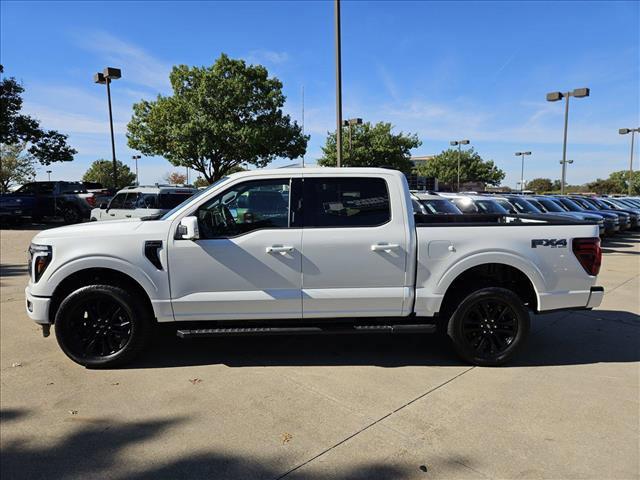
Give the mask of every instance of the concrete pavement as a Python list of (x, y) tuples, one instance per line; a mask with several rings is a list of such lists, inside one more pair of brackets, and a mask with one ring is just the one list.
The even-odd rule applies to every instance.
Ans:
[(141, 359), (125, 370), (89, 371), (71, 362), (60, 351), (53, 336), (45, 340), (23, 312), (26, 250), (35, 231), (1, 230), (0, 371), (2, 479), (158, 478), (371, 479), (500, 478), (556, 478), (640, 479), (640, 299), (640, 234), (626, 235), (607, 242), (600, 282), (607, 289), (602, 308), (589, 312), (566, 312), (536, 317), (527, 347), (513, 365), (503, 368), (473, 368), (460, 362), (436, 336), (255, 337), (185, 341), (162, 336)]

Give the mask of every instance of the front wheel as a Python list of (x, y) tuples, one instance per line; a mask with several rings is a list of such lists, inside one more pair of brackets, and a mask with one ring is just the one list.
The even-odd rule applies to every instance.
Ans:
[(523, 344), (530, 330), (530, 320), (528, 311), (519, 297), (511, 291), (503, 288), (485, 288), (476, 291), (467, 296), (460, 304), (451, 317), (448, 327), (448, 333), (454, 344), (455, 349), (462, 358), (473, 364), (480, 366), (498, 366), (506, 363), (513, 357)]
[(63, 207), (62, 212), (63, 222), (68, 225), (78, 223), (80, 223), (82, 220), (81, 214), (77, 208), (71, 205)]
[(57, 341), (64, 353), (73, 361), (86, 367), (113, 367), (125, 364), (133, 359), (148, 342), (151, 331), (150, 317), (143, 304), (122, 288), (109, 285), (90, 285), (77, 290), (64, 299), (56, 313), (54, 325)]

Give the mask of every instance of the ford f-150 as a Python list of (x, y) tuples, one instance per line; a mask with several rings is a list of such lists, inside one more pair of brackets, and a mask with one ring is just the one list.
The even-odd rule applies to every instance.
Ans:
[(158, 218), (89, 223), (46, 230), (35, 236), (30, 247), (30, 280), (26, 290), (26, 310), (30, 318), (42, 325), (46, 337), (52, 324), (60, 347), (74, 362), (91, 367), (112, 367), (128, 362), (143, 349), (157, 323), (172, 323), (181, 338), (229, 335), (304, 333), (409, 333), (443, 331), (464, 360), (477, 365), (499, 365), (508, 361), (521, 347), (530, 329), (530, 315), (560, 309), (589, 309), (600, 305), (604, 291), (595, 284), (601, 261), (598, 225), (508, 214), (462, 215), (414, 215), (405, 175), (394, 170), (369, 168), (254, 170), (230, 175)]

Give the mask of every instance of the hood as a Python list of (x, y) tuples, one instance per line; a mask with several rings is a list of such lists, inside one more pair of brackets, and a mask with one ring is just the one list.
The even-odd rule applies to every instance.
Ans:
[(42, 243), (46, 244), (51, 240), (62, 238), (78, 238), (89, 239), (95, 237), (103, 238), (107, 236), (119, 236), (126, 235), (140, 228), (142, 223), (137, 217), (131, 219), (100, 222), (89, 222), (50, 229), (42, 231), (35, 236), (32, 241), (34, 243)]

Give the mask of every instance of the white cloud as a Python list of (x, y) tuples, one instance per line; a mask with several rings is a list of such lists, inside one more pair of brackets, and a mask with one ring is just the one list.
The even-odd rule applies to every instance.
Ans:
[(290, 60), (290, 55), (286, 52), (280, 52), (271, 50), (261, 49), (250, 51), (246, 58), (247, 63), (252, 64), (263, 64), (280, 65), (286, 63)]
[(169, 76), (171, 65), (155, 57), (140, 47), (102, 31), (84, 33), (78, 37), (78, 45), (83, 49), (100, 54), (104, 61), (122, 69), (123, 78), (131, 82), (148, 88), (158, 92), (166, 92), (170, 89)]

